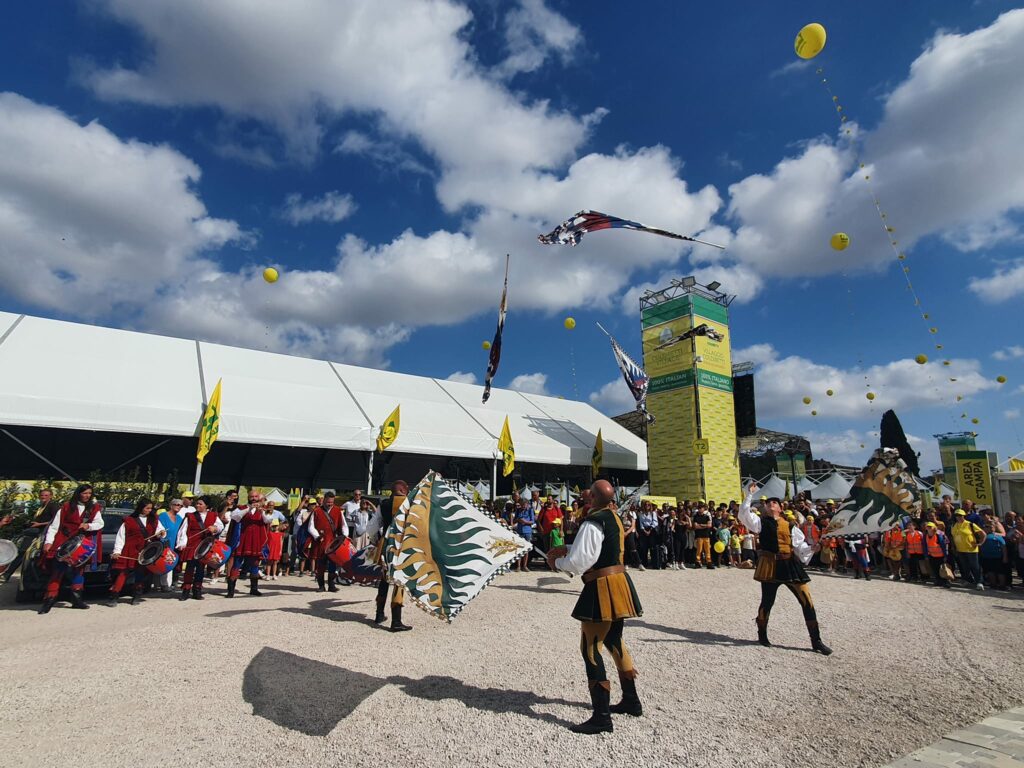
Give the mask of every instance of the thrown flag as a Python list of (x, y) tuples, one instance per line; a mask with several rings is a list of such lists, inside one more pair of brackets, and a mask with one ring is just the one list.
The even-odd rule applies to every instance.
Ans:
[(638, 222), (628, 220), (591, 210), (583, 210), (556, 227), (546, 235), (538, 235), (538, 241), (545, 245), (558, 244), (577, 246), (584, 234), (605, 229), (624, 228), (659, 235), (673, 239), (688, 241), (710, 246), (724, 250), (723, 246), (656, 228), (649, 227)]
[(412, 599), (429, 614), (450, 622), (497, 576), (507, 571), (510, 565), (532, 549), (531, 543), (516, 534), (504, 524), (473, 505), (453, 488), (436, 471), (430, 471), (409, 495), (392, 520), (384, 547), (384, 568), (388, 581), (404, 587)]
[(854, 482), (848, 497), (837, 510), (823, 535), (829, 537), (858, 538), (869, 534), (884, 532), (900, 525), (904, 516), (919, 516), (921, 509), (920, 491), (913, 476), (908, 470), (897, 449), (881, 448), (875, 450), (871, 458)]
[(487, 369), (485, 377), (484, 390), (482, 398), (482, 403), (486, 404), (490, 396), (492, 380), (497, 371), (500, 361), (502, 337), (507, 308), (507, 297), (508, 275), (509, 257), (507, 253), (506, 258), (504, 285), (499, 307), (498, 322), (494, 339), (491, 344)]
[(607, 335), (611, 343), (616, 362), (630, 391), (636, 402), (636, 410), (643, 415), (648, 424), (653, 424), (655, 420), (654, 416), (648, 413), (646, 407), (646, 400), (650, 378), (644, 370), (619, 346), (614, 338), (597, 322), (598, 327)]

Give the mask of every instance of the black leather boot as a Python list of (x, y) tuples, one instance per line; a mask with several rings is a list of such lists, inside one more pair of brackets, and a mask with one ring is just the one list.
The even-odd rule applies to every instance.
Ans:
[(808, 629), (812, 645), (813, 650), (823, 655), (827, 656), (832, 654), (832, 649), (823, 643), (820, 636), (820, 631), (817, 622), (807, 622)]
[(412, 627), (402, 623), (401, 619), (402, 611), (402, 606), (398, 605), (392, 605), (392, 620), (390, 628), (390, 632), (400, 632), (412, 630)]
[(582, 723), (570, 727), (571, 732), (583, 734), (595, 734), (613, 731), (613, 727), (610, 709), (610, 686), (607, 680), (590, 684), (590, 692), (593, 709), (593, 713), (590, 719)]
[(229, 578), (227, 580), (227, 589), (226, 598), (233, 598), (235, 595), (236, 581), (238, 580)]
[(373, 623), (378, 625), (383, 623), (386, 619), (385, 609), (386, 599), (383, 600), (379, 599), (376, 602), (376, 614)]
[(316, 581), (318, 586), (317, 591), (319, 592), (323, 592), (326, 590), (324, 576), (318, 574), (316, 577)]
[(625, 677), (620, 673), (619, 678), (622, 691), (622, 699), (618, 704), (610, 706), (609, 711), (614, 714), (625, 714), (637, 717), (642, 716), (643, 710), (642, 705), (638, 697), (636, 689), (635, 677), (631, 678)]
[(42, 603), (38, 611), (39, 615), (48, 613), (56, 602), (57, 598), (53, 597), (54, 598), (45, 598)]
[(262, 593), (258, 589), (258, 576), (250, 576), (250, 590), (249, 594), (252, 596), (262, 596)]
[(757, 627), (758, 641), (760, 644), (766, 647), (771, 647), (771, 644), (768, 638), (767, 631), (768, 620), (755, 619)]
[(192, 587), (191, 597), (196, 600), (203, 600), (202, 587), (197, 585)]
[(187, 601), (190, 596), (190, 591), (189, 587), (183, 587), (181, 594), (178, 599), (181, 601)]
[(88, 609), (89, 607), (85, 602), (82, 595), (82, 591), (73, 589), (70, 594), (71, 598), (71, 607), (75, 609)]
[(336, 574), (328, 574), (327, 581), (327, 592), (337, 592), (338, 590), (336, 583)]

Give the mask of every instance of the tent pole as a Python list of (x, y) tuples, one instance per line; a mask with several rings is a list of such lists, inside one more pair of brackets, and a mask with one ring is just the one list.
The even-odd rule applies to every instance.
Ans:
[(492, 473), (491, 494), (490, 492), (492, 510), (493, 512), (496, 495), (497, 471), (498, 461), (496, 457), (492, 464)]
[(203, 466), (201, 461), (197, 461), (196, 469), (193, 486), (193, 493), (198, 494), (200, 493), (200, 482), (202, 470), (202, 466)]
[(23, 441), (18, 438), (5, 428), (2, 432), (38, 458), (70, 480), (77, 483), (76, 479), (37, 451), (32, 448)]
[(368, 468), (367, 491), (367, 495), (372, 494), (373, 473), (374, 463), (374, 451), (371, 450), (369, 455)]

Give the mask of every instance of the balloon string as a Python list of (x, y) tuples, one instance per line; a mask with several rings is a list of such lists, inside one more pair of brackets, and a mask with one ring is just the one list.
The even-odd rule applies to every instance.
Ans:
[[(899, 248), (899, 242), (895, 235), (895, 229), (889, 222), (873, 184), (869, 173), (863, 173), (862, 177), (867, 186), (881, 224), (896, 260), (921, 319), (931, 336), (935, 337), (934, 345), (936, 350), (943, 350), (944, 346), (940, 341), (938, 327), (930, 325), (930, 314), (924, 310), (923, 303), (910, 278), (910, 267), (906, 264), (907, 254)], [(847, 125), (848, 118), (844, 113), (844, 108), (829, 84), (822, 67), (818, 67), (816, 71), (826, 92), (835, 106), (840, 128), (845, 136), (849, 137), (849, 144), (860, 171), (865, 171), (866, 167), (861, 156), (860, 145)], [(929, 382), (933, 384), (939, 403), (945, 399), (930, 370), (926, 372)], [(943, 365), (948, 366), (951, 361), (944, 358)], [(966, 411), (961, 416), (962, 420), (969, 417)], [(950, 377), (950, 383), (956, 383), (956, 377)], [(949, 410), (951, 419), (955, 422), (953, 411)], [(957, 395), (956, 403), (960, 401), (961, 396)]]

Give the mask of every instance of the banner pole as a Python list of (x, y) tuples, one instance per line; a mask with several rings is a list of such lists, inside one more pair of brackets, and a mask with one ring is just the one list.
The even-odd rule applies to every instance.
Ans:
[(370, 452), (368, 466), (367, 495), (371, 495), (373, 491), (372, 487), (375, 452), (372, 449)]
[(192, 491), (196, 494), (200, 494), (200, 484), (202, 469), (203, 465), (201, 461), (197, 461), (197, 465), (194, 480)]

